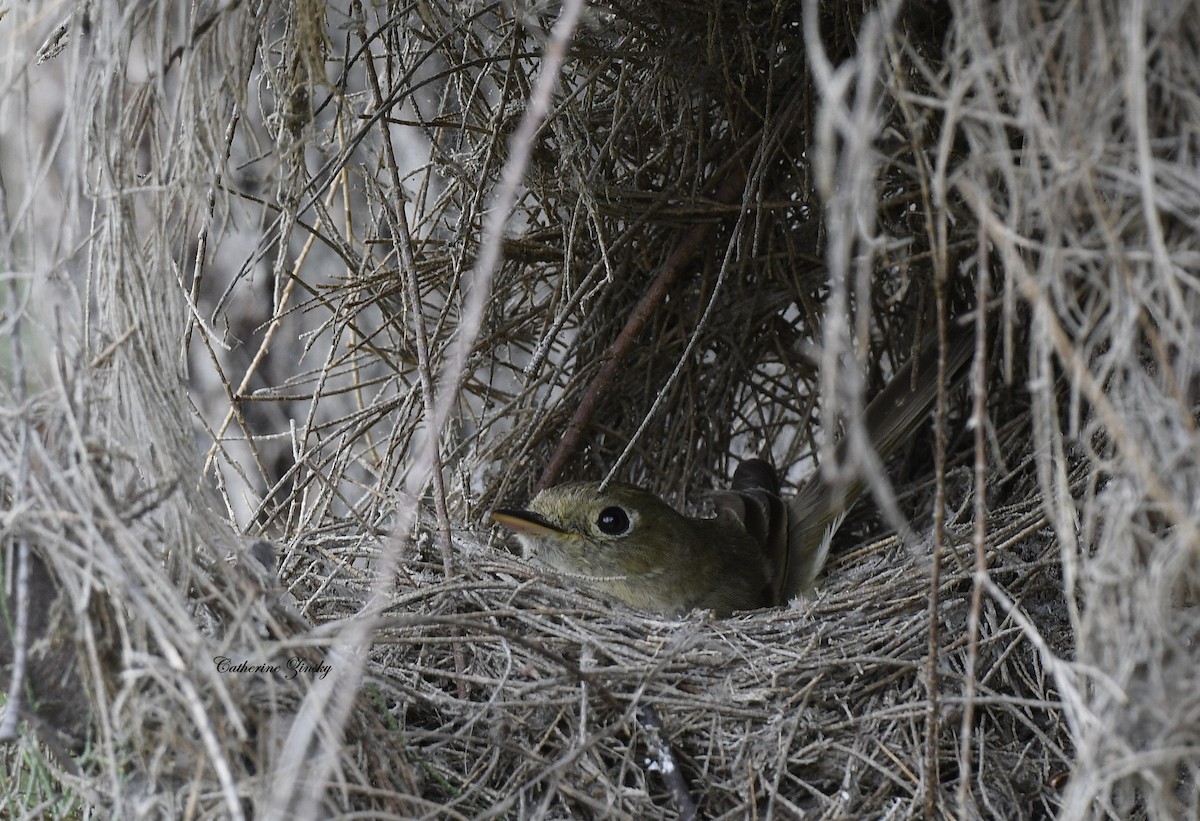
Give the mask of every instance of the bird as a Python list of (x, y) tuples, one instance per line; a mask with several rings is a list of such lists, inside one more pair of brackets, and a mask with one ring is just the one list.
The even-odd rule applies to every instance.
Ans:
[[(776, 469), (763, 458), (750, 458), (738, 464), (729, 490), (714, 494), (715, 517), (685, 516), (649, 490), (622, 483), (568, 482), (542, 490), (525, 508), (494, 508), (489, 518), (516, 534), (526, 557), (533, 557), (560, 574), (641, 611), (677, 617), (698, 610), (711, 610), (718, 617), (785, 604), (797, 596), (810, 594), (828, 556), (831, 538), (866, 487), (866, 480), (856, 475), (835, 483), (819, 468), (788, 501), (783, 498)], [(936, 399), (938, 386), (938, 344), (931, 338), (864, 408), (864, 421), (870, 443), (882, 460), (888, 458), (920, 427)], [(948, 336), (946, 370), (948, 384), (958, 378), (974, 351), (972, 328), (957, 325)], [(844, 439), (835, 446), (835, 463), (844, 463), (849, 449)]]

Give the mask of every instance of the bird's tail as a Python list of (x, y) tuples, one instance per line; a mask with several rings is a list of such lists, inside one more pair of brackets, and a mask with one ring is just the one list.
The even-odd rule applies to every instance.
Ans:
[[(827, 558), (832, 537), (850, 509), (866, 487), (866, 479), (859, 473), (837, 482), (827, 480), (827, 469), (822, 469), (802, 487), (788, 505), (787, 547), (781, 554), (777, 582), (777, 601), (784, 603), (792, 597), (810, 592)], [(918, 355), (898, 371), (864, 409), (864, 420), (870, 443), (882, 461), (888, 459), (920, 428), (937, 397), (939, 348), (936, 337), (926, 341)], [(948, 335), (946, 350), (946, 388), (958, 383), (974, 350), (974, 327), (955, 326)], [(847, 461), (850, 446), (843, 439), (835, 448), (834, 462), (842, 465)]]

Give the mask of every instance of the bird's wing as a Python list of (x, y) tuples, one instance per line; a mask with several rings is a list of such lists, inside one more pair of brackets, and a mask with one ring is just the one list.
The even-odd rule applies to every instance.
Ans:
[(734, 474), (731, 491), (718, 494), (714, 499), (719, 515), (732, 515), (758, 545), (765, 562), (769, 581), (766, 596), (768, 605), (783, 603), (780, 596), (788, 559), (788, 510), (781, 498), (779, 481), (775, 469), (763, 459), (750, 459), (740, 463)]

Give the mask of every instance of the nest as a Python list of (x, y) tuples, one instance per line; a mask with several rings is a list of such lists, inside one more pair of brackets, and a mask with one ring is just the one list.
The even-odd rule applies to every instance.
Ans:
[[(27, 147), (29, 205), (13, 219), (14, 257), (4, 320), (13, 376), (0, 441), (6, 613), (21, 614), (0, 637), (6, 692), (4, 805), (17, 810), (212, 817), (961, 817), (1170, 818), (1200, 815), (1200, 647), (1196, 360), (1200, 23), (1184, 4), (908, 4), (621, 2), (605, 6), (421, 3), (409, 8), (223, 4), (184, 22), (166, 7), (90, 4), (51, 31), (38, 54), (66, 107), (53, 170)], [(923, 342), (959, 319), (976, 323), (979, 346), (969, 385), (945, 387), (936, 421), (870, 481), (870, 499), (845, 526), (814, 597), (732, 618), (660, 618), (607, 602), (514, 556), (485, 514), (558, 480), (607, 475), (646, 486), (692, 513), (745, 456), (769, 455), (794, 486), (813, 470), (870, 396)], [(16, 122), (41, 123), (36, 94), (10, 77), (3, 94)]]

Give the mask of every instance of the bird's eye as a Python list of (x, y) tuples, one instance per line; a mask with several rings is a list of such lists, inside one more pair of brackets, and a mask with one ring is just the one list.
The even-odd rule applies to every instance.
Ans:
[(595, 524), (601, 532), (607, 535), (614, 536), (624, 535), (628, 531), (631, 524), (629, 516), (623, 508), (615, 506), (609, 506), (600, 511)]

